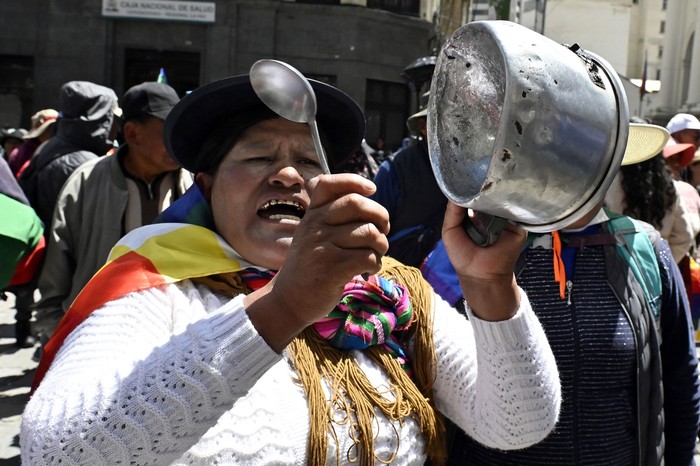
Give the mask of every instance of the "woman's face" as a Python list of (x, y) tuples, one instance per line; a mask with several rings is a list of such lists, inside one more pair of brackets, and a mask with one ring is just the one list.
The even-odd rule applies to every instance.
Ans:
[(270, 119), (258, 123), (247, 129), (222, 161), (214, 175), (202, 173), (197, 174), (197, 181), (211, 204), (215, 224), (220, 235), (245, 259), (253, 264), (275, 270), (279, 269), (283, 263), (297, 227), (309, 205), (309, 194), (306, 189), (307, 181), (321, 173), (308, 125), (296, 123), (282, 119)]

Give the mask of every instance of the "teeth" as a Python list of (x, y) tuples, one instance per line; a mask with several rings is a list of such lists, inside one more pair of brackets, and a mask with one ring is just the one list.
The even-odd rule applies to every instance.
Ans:
[(274, 220), (284, 220), (299, 221), (304, 216), (305, 210), (303, 206), (299, 202), (287, 200), (274, 199), (266, 202), (261, 208), (260, 211), (265, 211), (274, 207), (275, 206), (283, 206), (292, 207), (299, 214), (279, 213), (272, 213), (269, 215), (269, 219)]
[(267, 209), (275, 205), (286, 205), (294, 207), (299, 210), (302, 211), (304, 210), (302, 206), (298, 202), (285, 200), (273, 200), (266, 202), (262, 207), (263, 210)]

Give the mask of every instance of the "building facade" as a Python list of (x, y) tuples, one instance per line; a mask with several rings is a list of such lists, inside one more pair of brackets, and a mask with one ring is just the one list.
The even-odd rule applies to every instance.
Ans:
[(365, 110), (368, 123), (367, 140), (371, 143), (380, 136), (391, 146), (398, 146), (406, 132), (404, 121), (413, 109), (415, 99), (402, 75), (403, 69), (418, 57), (432, 54), (436, 43), (433, 24), (420, 15), (429, 15), (419, 0), (336, 0), (294, 1), (272, 0), (3, 0), (0, 5), (3, 26), (0, 30), (0, 126), (27, 127), (32, 114), (42, 108), (57, 108), (59, 89), (63, 83), (73, 80), (86, 80), (111, 87), (120, 97), (128, 87), (146, 80), (155, 80), (162, 67), (169, 83), (182, 95), (200, 85), (228, 76), (246, 73), (258, 58), (273, 58), (288, 62), (309, 77), (330, 83), (350, 94)]
[[(643, 116), (662, 126), (677, 112), (700, 114), (700, 36), (694, 32), (700, 31), (700, 1), (690, 0), (513, 0), (523, 13), (538, 11), (544, 5), (541, 19), (532, 13), (521, 20), (512, 12), (510, 17), (560, 43), (576, 43), (606, 59), (623, 79), (631, 114)], [(646, 73), (646, 94), (639, 93), (639, 88)], [(544, 25), (541, 31), (537, 25)]]
[[(120, 95), (133, 84), (156, 78), (161, 67), (165, 70), (168, 81), (181, 95), (198, 86), (223, 77), (247, 72), (255, 59), (274, 58), (289, 62), (309, 77), (329, 82), (350, 94), (365, 110), (368, 124), (367, 139), (370, 144), (381, 137), (394, 149), (406, 134), (405, 119), (415, 110), (421, 95), (406, 82), (405, 67), (421, 57), (436, 55), (445, 39), (460, 26), (474, 20), (495, 19), (497, 2), (482, 0), (3, 0), (0, 5), (3, 26), (0, 30), (0, 126), (29, 126), (29, 117), (40, 108), (57, 107), (59, 86), (70, 80), (88, 80), (111, 87)], [(662, 125), (678, 110), (700, 114), (700, 42), (700, 1), (690, 0), (510, 0), (510, 18), (561, 43), (576, 43), (608, 60), (624, 80), (631, 114), (645, 116)], [(646, 67), (646, 95), (638, 91)]]
[(696, 0), (669, 0), (665, 2), (666, 14), (664, 26), (665, 31), (662, 46), (663, 53), (660, 73), (661, 89), (652, 109), (652, 116), (657, 120), (666, 120), (678, 112), (685, 112), (700, 115), (700, 3)]

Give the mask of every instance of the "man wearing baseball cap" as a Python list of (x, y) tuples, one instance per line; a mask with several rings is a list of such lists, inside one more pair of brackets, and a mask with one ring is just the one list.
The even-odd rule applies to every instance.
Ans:
[(667, 123), (666, 127), (671, 135), (677, 143), (685, 144), (688, 143), (693, 144), (696, 149), (698, 148), (700, 141), (700, 120), (694, 115), (686, 113), (678, 113)]
[(64, 312), (94, 273), (104, 264), (113, 245), (126, 233), (138, 227), (151, 223), (159, 213), (180, 197), (193, 182), (192, 175), (180, 167), (165, 149), (162, 135), (164, 120), (179, 99), (176, 90), (164, 83), (145, 82), (128, 89), (121, 100), (122, 122), (121, 131), (124, 142), (113, 155), (84, 164), (68, 179), (59, 196), (53, 218), (46, 261), (39, 280), (40, 300), (37, 304), (37, 329), (43, 337), (49, 337)]

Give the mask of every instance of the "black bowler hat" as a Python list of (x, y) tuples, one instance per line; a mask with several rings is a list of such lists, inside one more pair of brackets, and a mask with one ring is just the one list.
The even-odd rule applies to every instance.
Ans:
[[(196, 89), (186, 96), (175, 106), (166, 119), (164, 127), (164, 140), (166, 148), (170, 155), (186, 169), (196, 173), (207, 164), (197, 159), (203, 144), (210, 132), (218, 123), (239, 113), (258, 108), (266, 108), (253, 89), (248, 75), (242, 75), (227, 78), (207, 84)], [(358, 149), (365, 134), (365, 118), (358, 104), (346, 94), (335, 87), (310, 79), (309, 81), (316, 95), (317, 105), (317, 113), (316, 118), (319, 129), (326, 135), (330, 170), (338, 167)]]
[(144, 82), (128, 89), (121, 100), (122, 119), (126, 121), (146, 115), (151, 116), (165, 120), (169, 113), (180, 100), (175, 90), (167, 84), (154, 82)]

